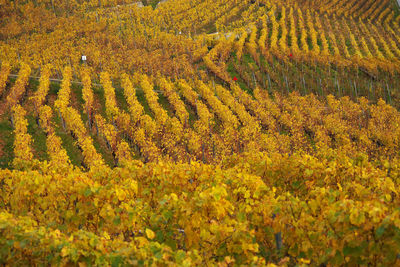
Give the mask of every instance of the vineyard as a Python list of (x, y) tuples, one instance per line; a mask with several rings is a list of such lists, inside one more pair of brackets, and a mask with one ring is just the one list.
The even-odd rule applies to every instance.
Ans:
[(399, 266), (400, 260), (400, 11), (396, 0), (315, 0), (196, 0), (138, 1), (124, 0), (69, 0), (0, 1), (0, 264), (7, 266), (200, 266)]

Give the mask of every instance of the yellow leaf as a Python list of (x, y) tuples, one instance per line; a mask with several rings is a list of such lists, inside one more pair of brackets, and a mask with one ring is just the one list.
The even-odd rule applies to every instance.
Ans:
[(61, 233), (57, 228), (53, 233), (55, 237), (60, 237), (61, 235)]
[(103, 237), (108, 240), (110, 240), (110, 237), (108, 233), (107, 232), (103, 232)]
[(138, 191), (138, 186), (136, 181), (134, 180), (132, 180), (130, 185), (132, 190), (133, 190), (136, 195)]
[(310, 260), (308, 259), (299, 258), (301, 259), (299, 260), (301, 263), (310, 264)]
[(146, 228), (145, 232), (146, 232), (147, 237), (150, 239), (154, 239), (155, 237), (155, 233), (150, 229)]
[(148, 240), (144, 237), (140, 237), (142, 236), (135, 238), (135, 239), (138, 243), (138, 247), (142, 247), (148, 244)]
[(339, 189), (339, 191), (342, 191), (342, 187), (341, 187), (340, 183), (337, 183), (337, 185)]
[(171, 193), (171, 195), (170, 195), (173, 200), (176, 201), (178, 200), (178, 198), (176, 194), (175, 193)]
[(121, 201), (125, 200), (126, 196), (126, 194), (124, 190), (122, 189), (118, 189), (118, 188), (114, 191), (116, 191), (116, 194), (119, 200)]
[(67, 247), (63, 247), (61, 251), (61, 255), (62, 257), (66, 257), (68, 255), (68, 251), (69, 252)]
[(361, 211), (361, 213), (358, 209), (354, 208), (353, 208), (350, 213), (350, 222), (354, 225), (358, 225), (356, 226), (363, 224), (365, 221), (365, 217), (364, 212)]

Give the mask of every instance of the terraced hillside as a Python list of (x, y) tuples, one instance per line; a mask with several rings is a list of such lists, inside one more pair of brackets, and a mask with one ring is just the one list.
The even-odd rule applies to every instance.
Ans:
[(0, 264), (14, 266), (34, 265), (165, 266), (215, 266), (395, 266), (399, 264), (400, 238), (399, 186), (400, 182), (400, 120), (399, 107), (400, 37), (399, 11), (394, 1), (281, 0), (147, 1), (145, 7), (130, 1), (38, 1), (0, 2)]

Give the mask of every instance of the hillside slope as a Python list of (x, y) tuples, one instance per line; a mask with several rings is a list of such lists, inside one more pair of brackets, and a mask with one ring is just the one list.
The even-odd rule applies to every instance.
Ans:
[(392, 1), (354, 0), (244, 0), (188, 0), (166, 1), (155, 7), (157, 0), (141, 8), (129, 0), (73, 1), (0, 1), (0, 264), (14, 266), (37, 265), (130, 266), (135, 265), (170, 266), (399, 266), (400, 236), (399, 188), (400, 182), (400, 115), (399, 109), (400, 63), (400, 16)]

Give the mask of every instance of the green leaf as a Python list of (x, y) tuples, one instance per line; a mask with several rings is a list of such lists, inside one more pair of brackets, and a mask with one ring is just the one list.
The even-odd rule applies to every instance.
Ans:
[(332, 263), (335, 265), (342, 265), (344, 263), (344, 259), (342, 255), (339, 250), (337, 250), (335, 255), (332, 260)]
[(87, 187), (84, 192), (84, 196), (87, 197), (91, 195), (92, 193), (91, 188), (89, 187)]
[(119, 225), (121, 223), (121, 219), (120, 216), (116, 216), (114, 220), (113, 221), (114, 225)]
[(156, 232), (156, 240), (163, 240), (164, 238), (164, 232), (161, 230), (160, 230)]
[(300, 181), (296, 181), (292, 183), (292, 186), (296, 189), (300, 187)]
[(156, 254), (161, 252), (161, 248), (154, 245), (153, 244), (150, 248), (151, 252), (154, 254)]
[(170, 210), (166, 211), (163, 213), (163, 216), (167, 221), (171, 219), (173, 215), (172, 211)]
[(155, 253), (154, 257), (159, 260), (161, 260), (161, 259), (163, 255), (161, 251), (160, 251), (156, 253)]
[(382, 225), (376, 229), (376, 236), (379, 238), (384, 234), (386, 227), (383, 225)]
[(240, 222), (244, 222), (246, 219), (246, 214), (243, 212), (239, 212), (237, 215), (239, 223)]
[(164, 243), (174, 250), (175, 250), (179, 247), (178, 246), (177, 242), (173, 239), (169, 239), (164, 242)]
[(359, 256), (361, 255), (363, 250), (361, 246), (354, 247), (348, 246), (347, 246), (343, 248), (343, 252), (344, 256)]
[(178, 263), (183, 261), (186, 255), (184, 251), (180, 250), (176, 253), (175, 258)]
[(114, 267), (118, 267), (122, 265), (123, 259), (121, 256), (113, 256), (111, 259), (111, 266)]
[(25, 248), (28, 243), (29, 245), (29, 240), (25, 239), (20, 242), (20, 246), (21, 248)]
[(348, 255), (352, 254), (352, 248), (348, 246), (347, 246), (343, 248), (343, 252), (344, 256), (348, 256)]

